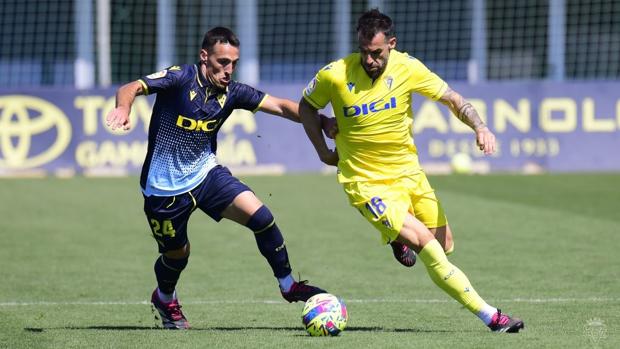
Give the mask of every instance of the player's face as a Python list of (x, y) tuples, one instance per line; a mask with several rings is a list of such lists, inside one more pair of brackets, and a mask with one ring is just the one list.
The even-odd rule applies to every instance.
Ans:
[(201, 66), (201, 70), (210, 82), (219, 88), (226, 88), (232, 79), (232, 75), (239, 59), (239, 49), (229, 44), (216, 43), (213, 48), (209, 51), (202, 49), (200, 53), (200, 58), (203, 63)]
[(394, 37), (387, 39), (384, 33), (379, 32), (370, 40), (365, 39), (358, 36), (358, 40), (361, 59), (361, 63), (364, 69), (369, 76), (374, 79), (380, 76), (386, 68), (389, 57), (390, 50), (395, 48), (396, 44), (396, 38)]

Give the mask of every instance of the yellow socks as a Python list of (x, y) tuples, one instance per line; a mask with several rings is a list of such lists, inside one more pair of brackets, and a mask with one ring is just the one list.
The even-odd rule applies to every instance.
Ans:
[(465, 274), (455, 266), (449, 262), (441, 246), (437, 240), (433, 240), (424, 246), (418, 255), (425, 265), (429, 275), (434, 282), (443, 290), (477, 316), (485, 307), (489, 307), (486, 303), (477, 293), (472, 286)]

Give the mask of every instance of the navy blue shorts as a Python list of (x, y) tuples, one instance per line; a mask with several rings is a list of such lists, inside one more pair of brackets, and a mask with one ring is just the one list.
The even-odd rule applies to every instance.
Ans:
[(160, 253), (181, 248), (188, 242), (187, 229), (188, 220), (195, 209), (199, 208), (213, 219), (219, 222), (222, 218), (221, 214), (233, 201), (236, 196), (245, 191), (252, 191), (249, 187), (234, 177), (226, 167), (219, 165), (209, 171), (208, 175), (200, 185), (189, 192), (170, 197), (154, 196), (144, 196), (144, 210), (154, 237), (158, 244)]

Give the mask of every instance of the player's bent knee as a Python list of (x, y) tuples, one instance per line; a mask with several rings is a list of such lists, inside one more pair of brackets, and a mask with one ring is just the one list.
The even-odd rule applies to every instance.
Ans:
[(162, 254), (166, 257), (172, 259), (181, 259), (188, 258), (190, 254), (190, 245), (188, 242), (187, 244), (180, 248), (175, 250), (171, 250), (164, 253)]
[(276, 222), (272, 214), (268, 208), (263, 204), (250, 218), (246, 225), (250, 229), (257, 234), (267, 229), (272, 226)]
[(450, 228), (448, 225), (436, 228), (431, 228), (431, 230), (442, 247), (446, 255), (451, 254), (454, 250), (454, 244)]
[(454, 242), (450, 233), (448, 233), (444, 238), (444, 240), (442, 246), (446, 255), (449, 255), (453, 253), (454, 251)]
[(446, 245), (444, 246), (444, 250), (446, 255), (451, 255), (454, 251), (454, 243), (451, 239), (450, 241), (446, 241)]

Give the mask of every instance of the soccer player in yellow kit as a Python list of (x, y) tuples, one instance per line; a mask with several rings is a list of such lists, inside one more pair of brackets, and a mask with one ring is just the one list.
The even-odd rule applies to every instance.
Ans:
[[(411, 132), (413, 117), (411, 106), (412, 93), (417, 93), (447, 105), (456, 116), (475, 131), (478, 146), (486, 155), (495, 152), (495, 137), (482, 121), (472, 105), (417, 59), (395, 50), (396, 40), (392, 19), (374, 8), (359, 17), (357, 28), (359, 51), (329, 64), (320, 70), (304, 90), (300, 106), (300, 115), (306, 132), (321, 160), (327, 164), (338, 166), (338, 180), (342, 184), (351, 204), (381, 233), (382, 241), (387, 244), (395, 241), (415, 251), (426, 267), (430, 277), (439, 287), (477, 316), (494, 332), (517, 332), (524, 327), (523, 321), (505, 314), (485, 302), (474, 289), (464, 273), (448, 261), (446, 254), (453, 250), (452, 234), (443, 210), (419, 163)], [(318, 110), (323, 108), (331, 102), (337, 120), (336, 151), (328, 149), (322, 134)]]

